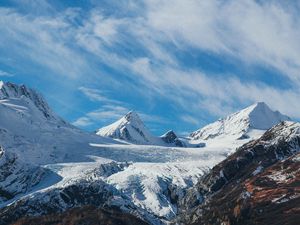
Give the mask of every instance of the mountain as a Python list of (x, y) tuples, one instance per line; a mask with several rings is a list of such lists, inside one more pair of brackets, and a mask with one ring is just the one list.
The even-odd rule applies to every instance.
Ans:
[(151, 134), (151, 133), (146, 127), (141, 119), (137, 113), (133, 111), (130, 111), (123, 117), (114, 123), (99, 129), (96, 134), (100, 136), (107, 137), (115, 139), (119, 139), (130, 143), (137, 144), (155, 145), (176, 144), (172, 142), (165, 142), (165, 139), (162, 139)]
[(13, 152), (24, 161), (32, 163), (41, 164), (57, 162), (75, 161), (82, 160), (82, 153), (87, 152), (92, 149), (89, 143), (104, 143), (108, 142), (112, 143), (112, 140), (106, 139), (90, 133), (82, 131), (70, 124), (66, 122), (54, 113), (50, 108), (44, 99), (41, 94), (23, 85), (18, 85), (8, 82), (0, 82), (0, 134), (1, 146), (8, 152)]
[(245, 225), (256, 224), (260, 225), (267, 224), (297, 224), (300, 218), (299, 210), (297, 207), (300, 203), (299, 178), (300, 180), (300, 124), (291, 122), (281, 122), (266, 132), (261, 138), (251, 141), (236, 150), (237, 151), (215, 166), (205, 175), (201, 177), (196, 185), (188, 191), (186, 195), (178, 201), (179, 206), (180, 215), (177, 219), (177, 223), (184, 224), (204, 225), (209, 224), (230, 224)]
[[(10, 82), (6, 82), (0, 81), (0, 95), (1, 103), (8, 105), (9, 103), (8, 99), (19, 99), (20, 101), (24, 101), (24, 103), (30, 104), (30, 103), (34, 105), (38, 110), (36, 110), (36, 113), (42, 114), (45, 118), (50, 120), (51, 119), (60, 121), (61, 123), (65, 123), (65, 122), (53, 113), (46, 102), (41, 95), (34, 90), (26, 87), (25, 85), (17, 85)], [(20, 112), (22, 109), (22, 107), (20, 107)]]
[(262, 133), (258, 131), (264, 131), (281, 122), (282, 121), (291, 120), (288, 116), (284, 115), (277, 111), (273, 111), (263, 102), (259, 102), (242, 110), (232, 114), (226, 117), (204, 127), (190, 134), (190, 138), (193, 140), (207, 140), (220, 139), (224, 138), (234, 140), (243, 139), (247, 139), (253, 135), (256, 137), (255, 133)]
[(97, 224), (116, 225), (147, 225), (149, 224), (140, 219), (128, 213), (124, 213), (114, 209), (105, 210), (90, 206), (83, 206), (85, 207), (80, 207), (68, 210), (66, 212), (43, 216), (37, 217), (27, 218), (23, 218), (12, 225), (43, 225), (47, 224), (56, 225), (70, 225), (89, 224), (91, 225), (97, 223), (94, 221), (98, 221)]
[(172, 130), (171, 130), (167, 132), (163, 135), (159, 137), (165, 142), (165, 143), (176, 146), (181, 147), (186, 147), (186, 144), (178, 138), (174, 131)]
[[(21, 224), (46, 223), (57, 224), (88, 223), (93, 224), (95, 218), (101, 218), (102, 222), (126, 224), (126, 221), (143, 224), (142, 220), (152, 225), (173, 224), (251, 224), (252, 220), (256, 222), (271, 220), (274, 225), (274, 218), (284, 224), (297, 219), (299, 202), (298, 191), (299, 175), (300, 123), (282, 122), (265, 131), (268, 126), (287, 117), (275, 112), (271, 113), (265, 104), (259, 103), (226, 118), (222, 124), (226, 124), (214, 138), (193, 139), (178, 137), (172, 130), (157, 138), (149, 132), (136, 113), (131, 112), (105, 130), (106, 137), (83, 131), (71, 125), (52, 112), (43, 97), (37, 92), (23, 85), (2, 82), (0, 86), (0, 147), (0, 187), (0, 225), (16, 223)], [(182, 149), (180, 142), (186, 147)], [(237, 151), (230, 152), (237, 147)]]
[(32, 165), (23, 161), (20, 157), (13, 153), (8, 152), (1, 148), (0, 149), (0, 204), (15, 197), (16, 195), (31, 191), (32, 191), (35, 186), (43, 179), (51, 173), (50, 171), (44, 168), (38, 166)]
[(137, 113), (133, 111), (130, 111), (123, 117), (117, 121), (110, 125), (104, 127), (100, 129), (96, 132), (97, 135), (116, 139), (120, 139), (131, 143), (140, 144), (154, 144), (159, 142), (160, 140), (151, 134), (149, 130), (147, 129)]
[(99, 129), (96, 133), (97, 135), (110, 138), (122, 140), (129, 143), (136, 144), (148, 145), (169, 146), (186, 147), (187, 145), (186, 143), (178, 138), (174, 131), (170, 130), (163, 135), (159, 137), (155, 136), (148, 130), (139, 116), (136, 112), (130, 111), (123, 117), (114, 123)]

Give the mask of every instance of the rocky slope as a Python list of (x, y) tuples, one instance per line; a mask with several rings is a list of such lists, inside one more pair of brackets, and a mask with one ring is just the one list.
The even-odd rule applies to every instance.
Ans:
[(99, 225), (147, 225), (147, 223), (140, 219), (130, 214), (119, 211), (115, 209), (98, 209), (92, 206), (83, 206), (85, 207), (75, 208), (59, 214), (52, 214), (45, 216), (38, 217), (24, 218), (12, 224), (15, 225), (33, 225), (31, 224), (40, 225), (50, 224), (53, 225), (76, 225), (80, 224)]
[[(264, 103), (256, 104), (231, 116), (218, 129), (220, 135), (206, 139), (207, 146), (201, 145), (202, 139), (180, 139), (172, 130), (161, 137), (155, 137), (148, 131), (135, 112), (129, 113), (110, 129), (105, 129), (113, 136), (103, 137), (82, 131), (62, 120), (51, 111), (42, 96), (25, 86), (8, 83), (0, 83), (0, 135), (1, 143), (4, 147), (0, 152), (0, 224), (6, 224), (38, 221), (31, 217), (37, 217), (42, 221), (49, 221), (54, 224), (56, 219), (70, 218), (69, 223), (82, 223), (75, 215), (77, 207), (83, 211), (84, 222), (89, 222), (91, 218), (103, 217), (107, 223), (119, 222), (119, 218), (128, 219), (141, 218), (148, 223), (156, 225), (168, 224), (172, 221), (177, 224), (220, 224), (242, 224), (255, 219), (253, 215), (262, 210), (269, 212), (275, 209), (280, 216), (281, 205), (285, 205), (283, 220), (293, 221), (298, 203), (298, 167), (296, 155), (299, 149), (299, 124), (290, 122), (281, 123), (265, 133), (261, 138), (254, 140), (253, 132), (267, 127), (285, 117), (275, 112), (271, 113)], [(232, 149), (249, 141), (253, 140), (238, 149), (236, 153), (228, 156)], [(272, 214), (266, 212), (265, 217), (256, 216), (261, 220), (266, 221)], [(259, 138), (265, 130), (260, 130), (256, 134)], [(260, 198), (270, 192), (270, 198)], [(287, 207), (285, 202), (291, 202), (291, 208)], [(265, 182), (267, 176), (274, 180)], [(31, 219), (21, 219), (26, 216)], [(266, 207), (267, 202), (271, 208)]]
[(163, 141), (164, 142), (167, 144), (168, 144), (180, 147), (185, 147), (187, 146), (186, 143), (180, 140), (173, 130), (170, 130), (160, 137)]
[(0, 204), (13, 198), (17, 195), (23, 193), (30, 192), (36, 185), (40, 183), (40, 181), (51, 174), (49, 170), (27, 163), (23, 162), (16, 154), (7, 152), (0, 147)]
[(297, 205), (299, 202), (299, 162), (300, 140), (300, 123), (282, 122), (266, 132), (260, 139), (250, 142), (241, 147), (233, 154), (217, 165), (207, 174), (200, 179), (197, 185), (189, 190), (183, 199), (179, 200), (181, 212), (177, 223), (184, 224), (252, 224), (254, 220), (258, 224), (266, 224), (266, 222), (273, 224), (296, 224), (299, 218), (299, 213)]

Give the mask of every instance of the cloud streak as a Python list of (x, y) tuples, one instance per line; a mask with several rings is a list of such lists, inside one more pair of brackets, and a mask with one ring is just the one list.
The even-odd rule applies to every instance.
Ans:
[[(131, 101), (130, 97), (137, 96), (145, 102), (150, 102), (158, 107), (161, 98), (176, 106), (177, 119), (196, 126), (204, 119), (198, 115), (203, 113), (211, 118), (225, 115), (257, 101), (265, 101), (273, 108), (296, 118), (300, 118), (300, 112), (297, 106), (300, 95), (300, 32), (299, 7), (273, 0), (268, 2), (249, 0), (235, 1), (231, 0), (225, 1), (220, 0), (202, 1), (192, 0), (188, 1), (174, 0), (171, 5), (168, 0), (152, 0), (136, 1), (128, 0), (123, 4), (113, 5), (116, 10), (112, 12), (93, 4), (85, 9), (68, 7), (59, 10), (45, 0), (43, 13), (24, 14), (15, 9), (0, 7), (0, 47), (3, 52), (17, 61), (38, 65), (56, 76), (65, 77), (77, 87), (84, 97), (93, 102), (103, 103), (102, 107), (86, 113), (74, 123), (80, 126), (88, 126), (92, 123), (120, 118), (138, 101)], [(243, 69), (227, 73), (207, 71), (200, 66), (188, 66), (188, 59), (193, 58), (201, 64), (201, 57), (196, 58), (203, 53), (223, 61), (233, 61), (235, 67)], [(139, 110), (146, 120), (168, 121), (168, 114), (164, 115), (164, 119), (151, 117), (142, 110)], [(244, 74), (257, 67), (269, 72), (250, 76)], [(116, 100), (121, 94), (124, 100), (129, 96), (125, 103)], [(284, 81), (284, 87), (276, 80), (277, 76)], [(274, 78), (276, 82), (268, 82), (268, 76)], [(105, 96), (109, 89), (110, 97)]]

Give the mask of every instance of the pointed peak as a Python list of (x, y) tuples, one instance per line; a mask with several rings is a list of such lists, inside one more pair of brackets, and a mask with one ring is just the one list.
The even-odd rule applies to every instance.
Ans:
[(27, 87), (26, 85), (22, 84), (19, 85), (11, 82), (0, 81), (0, 97), (3, 98), (18, 98), (22, 96), (31, 97), (39, 95), (37, 92), (32, 89)]
[(33, 89), (30, 88), (23, 84), (19, 85), (11, 82), (8, 82), (0, 81), (0, 99), (18, 99), (22, 100), (24, 98), (28, 99), (31, 103), (32, 103), (43, 113), (46, 118), (54, 118), (59, 119), (53, 113), (46, 102), (41, 94)]
[(167, 131), (164, 135), (161, 136), (163, 136), (172, 135), (170, 134), (177, 136), (175, 132), (172, 130)]
[(134, 111), (130, 111), (123, 117), (128, 121), (139, 121), (141, 120), (138, 114), (136, 114), (138, 113)]
[(249, 129), (264, 130), (270, 129), (273, 126), (283, 121), (290, 120), (289, 116), (282, 114), (278, 111), (274, 111), (264, 102), (257, 102), (239, 111), (219, 120), (200, 129), (194, 132), (190, 136), (194, 139), (212, 139), (216, 137), (224, 136), (228, 135), (240, 137), (247, 133)]
[(270, 107), (264, 102), (258, 102), (254, 104), (257, 106), (255, 107)]
[(161, 138), (176, 139), (177, 137), (176, 133), (172, 130), (167, 131), (165, 134), (164, 133), (161, 137)]
[(264, 102), (257, 102), (245, 108), (238, 112), (244, 111), (248, 111), (251, 112), (255, 110), (265, 110), (263, 109), (271, 110), (269, 106)]
[(256, 102), (256, 103), (252, 105), (254, 109), (258, 109), (256, 108), (262, 109), (267, 108), (265, 109), (270, 109), (270, 107), (264, 102)]

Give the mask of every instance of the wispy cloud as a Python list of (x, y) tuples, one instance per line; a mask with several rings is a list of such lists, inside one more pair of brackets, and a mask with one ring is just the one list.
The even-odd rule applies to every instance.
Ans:
[[(124, 116), (130, 111), (132, 111), (133, 110), (123, 106), (111, 104), (106, 104), (108, 105), (104, 105), (100, 108), (89, 112), (84, 115), (84, 116), (79, 118), (72, 123), (73, 125), (81, 127), (85, 127), (89, 126), (93, 124), (101, 124), (108, 125), (111, 123), (116, 121)], [(166, 123), (170, 122), (168, 120), (159, 116), (151, 115), (141, 112), (137, 112), (143, 121), (147, 123), (151, 123), (152, 124), (151, 128), (153, 129), (154, 126), (158, 124)]]
[[(181, 118), (183, 122), (199, 125), (195, 122), (203, 119), (198, 117), (201, 112), (215, 116), (222, 116), (256, 101), (265, 101), (273, 107), (293, 117), (300, 118), (298, 103), (300, 96), (300, 31), (299, 8), (277, 1), (256, 1), (252, 0), (230, 1), (213, 0), (209, 1), (192, 0), (188, 1), (174, 0), (171, 5), (168, 0), (155, 0), (138, 2), (129, 0), (115, 6), (113, 12), (94, 5), (84, 10), (77, 8), (67, 8), (58, 10), (48, 1), (43, 1), (44, 13), (24, 14), (17, 10), (0, 7), (0, 45), (1, 51), (19, 61), (32, 63), (40, 66), (55, 76), (66, 77), (79, 86), (79, 90), (91, 101), (103, 103), (103, 107), (87, 113), (80, 118), (78, 124), (87, 125), (108, 119), (117, 119), (126, 113), (132, 104), (129, 98), (126, 104), (114, 100), (121, 90), (124, 95), (128, 92), (130, 96), (136, 95), (148, 102), (151, 97), (153, 104), (159, 104), (159, 99), (163, 98), (180, 108), (180, 115), (188, 115)], [(275, 72), (253, 76), (245, 75), (242, 71), (227, 73), (207, 71), (194, 65), (186, 66), (185, 56), (194, 57), (194, 50), (206, 53), (224, 61), (230, 60), (235, 62), (234, 66), (246, 71), (258, 67)], [(277, 82), (269, 82), (267, 76), (278, 77), (285, 82), (284, 88)], [(145, 120), (162, 121), (166, 119), (152, 117), (141, 112)], [(197, 65), (203, 63), (196, 56)], [(32, 1), (31, 5), (36, 5), (38, 1)], [(110, 96), (105, 95), (110, 88)]]
[(73, 126), (84, 127), (94, 124), (93, 123), (90, 118), (86, 117), (81, 117), (79, 118), (71, 124), (75, 125)]
[(199, 125), (199, 119), (189, 115), (183, 115), (179, 117), (182, 119), (180, 120), (184, 120), (182, 121), (195, 125)]
[(0, 78), (1, 76), (4, 77), (13, 77), (14, 75), (8, 72), (1, 70), (0, 71)]
[(82, 92), (90, 101), (96, 101), (104, 103), (111, 103), (118, 104), (122, 104), (121, 102), (114, 100), (111, 99), (105, 96), (100, 90), (91, 88), (83, 87), (79, 87), (78, 90)]
[(122, 117), (129, 111), (127, 108), (121, 106), (111, 105), (104, 105), (102, 108), (88, 112), (87, 114), (82, 117), (79, 118), (71, 124), (81, 127), (85, 127), (89, 126), (93, 124), (95, 125), (100, 124), (104, 124), (108, 125), (108, 124), (113, 122)]

